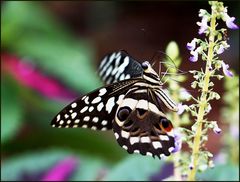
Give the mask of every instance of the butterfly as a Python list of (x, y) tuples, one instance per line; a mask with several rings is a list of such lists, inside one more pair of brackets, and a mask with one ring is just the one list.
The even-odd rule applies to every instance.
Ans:
[(156, 156), (160, 158), (165, 156), (169, 156), (175, 147), (174, 138), (173, 126), (164, 113), (162, 107), (166, 107), (172, 111), (177, 111), (178, 107), (174, 102), (162, 88), (163, 84), (160, 79), (159, 75), (155, 72), (150, 63), (146, 61), (139, 63), (124, 51), (120, 51), (107, 54), (102, 60), (99, 67), (99, 74), (106, 85), (91, 92), (75, 100), (64, 108), (54, 117), (51, 123), (52, 127), (65, 128), (89, 128), (93, 130), (113, 130), (116, 139), (119, 145), (129, 153), (139, 153), (143, 155)]

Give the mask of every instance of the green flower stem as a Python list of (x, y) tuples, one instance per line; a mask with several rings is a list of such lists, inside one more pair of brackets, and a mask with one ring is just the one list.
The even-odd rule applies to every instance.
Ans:
[[(182, 180), (181, 178), (181, 174), (179, 161), (181, 157), (180, 154), (180, 152), (176, 152), (174, 156), (174, 161), (173, 159), (174, 165), (174, 177), (176, 181), (180, 181)], [(174, 127), (177, 128), (180, 126), (180, 120), (179, 115), (175, 112), (174, 114), (173, 112)], [(178, 96), (176, 92), (173, 92), (173, 98), (177, 100)]]
[(211, 65), (213, 58), (213, 50), (215, 43), (214, 44), (216, 25), (216, 16), (213, 10), (212, 11), (210, 26), (209, 43), (208, 51), (207, 60), (205, 71), (204, 83), (203, 88), (201, 95), (201, 99), (199, 102), (199, 108), (197, 116), (197, 128), (193, 143), (193, 147), (192, 158), (193, 169), (190, 169), (189, 171), (188, 180), (190, 181), (194, 181), (197, 169), (198, 162), (199, 152), (201, 141), (202, 129), (202, 125), (204, 114), (204, 112), (207, 106), (207, 96), (209, 85), (209, 84), (211, 73), (208, 68), (212, 66)]
[[(173, 159), (174, 165), (174, 177), (176, 181), (180, 181), (182, 180), (181, 175), (181, 171), (179, 165), (179, 160), (181, 159), (180, 152), (176, 152), (174, 155), (174, 161)], [(174, 127), (178, 128), (180, 125), (180, 119), (177, 113), (175, 113), (173, 114), (174, 122)], [(174, 95), (173, 93), (173, 98), (175, 94), (176, 96), (176, 92)], [(176, 97), (177, 99), (177, 96)]]

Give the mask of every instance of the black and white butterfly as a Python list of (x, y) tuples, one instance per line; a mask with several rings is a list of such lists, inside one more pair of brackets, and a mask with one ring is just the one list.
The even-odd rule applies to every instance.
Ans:
[(52, 127), (65, 128), (74, 128), (78, 127), (104, 131), (112, 129), (119, 145), (130, 153), (139, 153), (143, 155), (157, 156), (160, 158), (164, 156), (169, 156), (175, 147), (174, 139), (173, 126), (164, 113), (162, 107), (166, 107), (174, 112), (178, 110), (176, 105), (164, 91), (162, 87), (162, 83), (158, 74), (153, 69), (150, 64), (146, 61), (140, 64), (131, 57), (124, 51), (120, 51), (106, 55), (101, 62), (99, 69), (99, 75), (107, 85), (85, 95), (72, 102), (55, 116), (51, 123)]

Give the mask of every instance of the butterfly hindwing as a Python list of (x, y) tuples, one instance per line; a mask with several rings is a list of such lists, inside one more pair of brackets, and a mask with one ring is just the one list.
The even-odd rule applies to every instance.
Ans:
[(102, 60), (99, 67), (99, 74), (102, 80), (107, 84), (109, 84), (124, 80), (141, 76), (143, 71), (140, 63), (137, 62), (124, 51), (120, 51), (118, 52), (114, 52), (105, 56)]
[(103, 87), (92, 92), (77, 99), (68, 105), (54, 117), (51, 124), (53, 127), (64, 128), (76, 128), (74, 127), (90, 128), (94, 130), (106, 130), (112, 128), (112, 122), (115, 116), (115, 113), (119, 103), (124, 96), (127, 91), (128, 87), (138, 80), (126, 80), (121, 82), (116, 83)]
[(154, 100), (150, 97), (147, 89), (138, 90), (130, 90), (123, 99), (116, 112), (115, 121), (114, 119), (113, 128), (114, 134), (120, 146), (122, 147), (130, 153), (140, 153), (143, 155), (157, 156), (160, 158), (164, 156), (169, 156), (171, 152), (175, 147), (174, 142), (174, 138), (172, 134), (172, 125), (170, 121), (166, 119), (166, 117), (161, 108), (157, 107)]

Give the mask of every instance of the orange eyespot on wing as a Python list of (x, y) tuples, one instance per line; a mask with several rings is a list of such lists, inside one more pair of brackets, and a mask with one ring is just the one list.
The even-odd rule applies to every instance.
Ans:
[(167, 132), (170, 132), (173, 128), (173, 126), (171, 122), (165, 118), (162, 118), (160, 122), (161, 129)]

